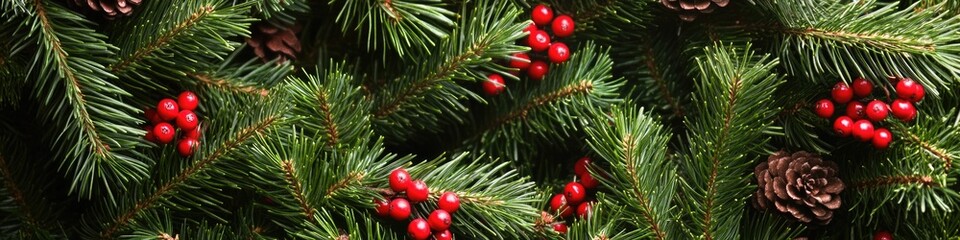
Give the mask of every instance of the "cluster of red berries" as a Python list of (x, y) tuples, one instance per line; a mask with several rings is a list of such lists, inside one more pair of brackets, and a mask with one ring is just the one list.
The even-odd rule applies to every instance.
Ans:
[[(835, 119), (833, 129), (837, 135), (845, 137), (850, 136), (857, 140), (865, 142), (870, 141), (876, 149), (887, 149), (893, 138), (892, 134), (888, 129), (881, 127), (875, 128), (874, 124), (880, 124), (887, 118), (888, 114), (899, 120), (906, 122), (910, 121), (916, 117), (917, 111), (913, 104), (923, 99), (924, 95), (924, 89), (920, 84), (909, 78), (891, 78), (890, 81), (895, 81), (897, 99), (889, 104), (877, 99), (871, 100), (865, 104), (860, 100), (870, 95), (873, 89), (873, 84), (868, 80), (858, 77), (853, 83), (852, 87), (843, 82), (836, 83), (831, 92), (832, 101), (826, 98), (815, 102), (814, 113), (823, 119), (833, 117), (835, 108), (834, 104), (847, 104), (845, 113)], [(858, 100), (853, 100), (855, 95)]]
[(183, 91), (178, 97), (176, 101), (169, 98), (162, 99), (158, 104), (156, 108), (150, 108), (145, 110), (145, 115), (151, 124), (145, 127), (146, 132), (145, 139), (156, 144), (166, 144), (172, 142), (177, 134), (176, 128), (171, 123), (175, 123), (177, 128), (181, 129), (181, 139), (177, 144), (177, 149), (179, 154), (184, 157), (188, 157), (193, 155), (195, 149), (199, 146), (200, 128), (200, 120), (194, 111), (198, 105), (198, 98), (193, 92), (187, 91)]
[[(417, 203), (426, 201), (429, 197), (429, 190), (425, 182), (421, 180), (412, 180), (408, 172), (404, 168), (399, 168), (392, 171), (389, 178), (389, 184), (394, 193), (391, 200), (381, 199), (374, 199), (375, 209), (378, 216), (385, 217), (389, 217), (397, 221), (405, 221), (410, 217), (412, 210), (411, 203)], [(426, 220), (422, 218), (417, 218), (409, 222), (407, 230), (410, 238), (417, 240), (424, 240), (430, 238), (431, 232), (435, 240), (447, 240), (452, 239), (452, 233), (448, 230), (452, 223), (452, 214), (458, 210), (460, 206), (460, 200), (458, 194), (451, 192), (445, 192), (438, 198), (438, 208), (431, 213)], [(404, 191), (406, 198), (398, 195)]]
[[(533, 7), (532, 16), (533, 23), (522, 31), (529, 33), (525, 43), (534, 51), (530, 54), (523, 52), (513, 54), (508, 64), (509, 67), (518, 69), (513, 75), (520, 77), (520, 71), (525, 71), (527, 76), (532, 80), (537, 81), (541, 80), (549, 72), (549, 66), (544, 58), (555, 64), (560, 64), (566, 62), (569, 58), (571, 53), (568, 47), (565, 43), (558, 41), (551, 42), (551, 35), (546, 30), (549, 24), (554, 37), (558, 38), (564, 38), (572, 35), (576, 24), (570, 16), (561, 14), (561, 15), (554, 17), (554, 11), (549, 7), (542, 4)], [(483, 91), (488, 95), (494, 96), (502, 92), (505, 87), (505, 82), (503, 78), (500, 74), (494, 73), (487, 76), (487, 80), (482, 83)], [(546, 58), (541, 54), (546, 50)]]
[[(590, 157), (583, 157), (576, 162), (574, 166), (574, 171), (580, 182), (574, 181), (567, 183), (563, 190), (563, 193), (558, 193), (552, 197), (549, 204), (551, 211), (558, 214), (560, 218), (570, 218), (576, 211), (576, 216), (580, 218), (587, 218), (592, 212), (592, 201), (587, 199), (587, 190), (593, 190), (600, 184), (595, 178), (591, 176), (586, 167), (592, 163)], [(567, 225), (561, 222), (558, 222), (553, 225), (554, 230), (562, 234), (567, 233)]]

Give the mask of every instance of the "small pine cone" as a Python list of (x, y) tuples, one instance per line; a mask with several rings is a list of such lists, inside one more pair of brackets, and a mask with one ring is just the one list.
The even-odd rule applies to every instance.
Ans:
[(694, 21), (698, 15), (702, 13), (712, 13), (716, 8), (725, 7), (730, 3), (730, 0), (660, 0), (661, 4), (670, 9), (679, 12), (679, 17), (686, 21)]
[(87, 8), (95, 12), (99, 12), (109, 19), (112, 19), (119, 15), (128, 16), (133, 13), (133, 7), (139, 5), (143, 0), (72, 0), (75, 5)]
[(753, 204), (757, 209), (776, 211), (790, 216), (797, 221), (825, 225), (831, 221), (834, 211), (841, 206), (840, 192), (844, 189), (844, 184), (838, 176), (838, 165), (832, 161), (822, 160), (818, 155), (802, 151), (791, 154), (784, 151), (779, 151), (768, 158), (766, 162), (759, 164), (755, 169), (755, 173), (758, 183), (758, 188), (753, 197)]
[(284, 28), (277, 27), (268, 22), (261, 22), (252, 25), (252, 32), (251, 37), (245, 40), (253, 49), (256, 55), (265, 61), (268, 61), (276, 58), (280, 58), (280, 62), (284, 62), (288, 59), (296, 59), (296, 55), (301, 51), (301, 45), (296, 33), (300, 31), (299, 26), (295, 26)]

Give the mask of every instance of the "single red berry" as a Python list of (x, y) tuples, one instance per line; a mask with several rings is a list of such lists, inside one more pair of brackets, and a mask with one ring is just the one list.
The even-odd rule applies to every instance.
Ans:
[(525, 27), (522, 32), (528, 33), (532, 33), (533, 31), (538, 30), (537, 26), (533, 23), (532, 23)]
[(410, 216), (411, 212), (411, 208), (410, 204), (406, 199), (400, 198), (394, 198), (390, 203), (389, 208), (390, 206), (389, 213), (390, 217), (395, 220), (399, 221), (406, 220)]
[(533, 80), (538, 80), (536, 81), (542, 80), (549, 70), (549, 65), (543, 61), (539, 60), (533, 60), (527, 71), (528, 76)]
[(594, 189), (599, 186), (599, 182), (595, 179), (592, 177), (590, 173), (586, 173), (586, 174), (579, 175), (580, 179), (580, 182), (586, 189), (591, 190), (589, 189)]
[(892, 240), (894, 239), (892, 233), (882, 230), (878, 230), (880, 231), (875, 232), (873, 238), (873, 240)]
[(567, 200), (564, 194), (555, 194), (551, 199), (550, 203), (550, 207), (552, 212), (559, 213), (561, 217), (565, 218), (573, 214), (573, 206), (570, 206), (567, 202)]
[(390, 203), (388, 200), (384, 199), (379, 199), (375, 198), (373, 201), (375, 206), (375, 211), (377, 215), (381, 217), (385, 217), (389, 215), (390, 211)]
[(183, 134), (184, 134), (183, 138), (195, 139), (199, 140), (201, 135), (201, 127), (198, 121), (198, 125), (192, 129), (190, 130), (185, 130)]
[(921, 101), (924, 97), (925, 95), (925, 91), (922, 85), (918, 83), (914, 85), (914, 93), (909, 100), (911, 100), (913, 102), (917, 102)]
[(831, 95), (834, 101), (838, 103), (843, 104), (848, 102), (852, 99), (853, 95), (853, 91), (846, 83), (842, 82), (838, 82), (833, 88), (831, 92)]
[(486, 80), (481, 83), (484, 93), (488, 95), (493, 96), (500, 94), (504, 90), (505, 84), (503, 77), (498, 74), (494, 73), (488, 76)]
[(551, 62), (558, 64), (566, 62), (570, 58), (570, 54), (569, 49), (564, 43), (560, 42), (556, 42), (549, 47), (548, 56)]
[(514, 53), (509, 61), (509, 66), (512, 68), (516, 68), (522, 71), (527, 69), (530, 65), (530, 58), (528, 54), (524, 53), (520, 52), (522, 53)]
[(851, 135), (853, 130), (854, 120), (847, 116), (841, 116), (836, 119), (833, 126), (834, 132), (839, 136), (846, 137)]
[(166, 144), (172, 142), (175, 136), (176, 132), (174, 128), (170, 123), (162, 122), (154, 126), (153, 134), (156, 136), (157, 141), (161, 144)]
[(411, 178), (409, 174), (405, 169), (401, 168), (397, 168), (390, 173), (389, 180), (389, 184), (391, 189), (396, 192), (401, 192), (407, 190), (411, 182)]
[(874, 131), (874, 135), (871, 140), (874, 147), (878, 149), (886, 149), (892, 141), (892, 133), (888, 129), (884, 128), (879, 128)]
[(558, 15), (552, 23), (552, 30), (555, 36), (559, 38), (562, 38), (570, 36), (574, 33), (575, 23), (571, 17), (567, 15)]
[(157, 113), (163, 121), (167, 121), (174, 120), (178, 116), (179, 112), (179, 107), (177, 103), (171, 99), (167, 98), (162, 100), (158, 103), (157, 109)]
[(185, 138), (187, 139), (182, 139), (178, 142), (177, 149), (179, 154), (183, 157), (188, 157), (192, 156), (195, 150), (199, 145), (199, 142), (195, 139)]
[(553, 20), (554, 16), (553, 10), (549, 7), (542, 4), (539, 4), (533, 8), (532, 15), (532, 19), (534, 23), (538, 26), (545, 26)]
[(901, 99), (897, 99), (890, 105), (891, 111), (891, 115), (900, 120), (906, 122), (913, 120), (917, 116), (917, 111), (913, 104), (907, 100)]
[(457, 194), (453, 192), (445, 192), (439, 197), (438, 202), (438, 207), (450, 213), (455, 213), (459, 209), (460, 205), (460, 200)]
[(921, 85), (915, 81), (909, 78), (903, 78), (897, 83), (895, 88), (897, 94), (899, 98), (911, 101), (912, 102), (917, 102), (921, 100), (925, 94), (923, 89)]
[(580, 184), (575, 182), (570, 182), (565, 186), (564, 190), (564, 194), (569, 204), (574, 205), (581, 203), (585, 199), (586, 195), (586, 191), (584, 187)]
[(588, 201), (588, 202), (581, 203), (577, 208), (577, 216), (580, 218), (588, 218), (592, 213), (592, 203)]
[(828, 99), (821, 99), (816, 102), (814, 106), (814, 113), (818, 116), (822, 118), (830, 118), (834, 113), (835, 109), (834, 105), (832, 101)]
[(452, 216), (446, 211), (441, 209), (437, 209), (432, 212), (428, 218), (428, 222), (430, 227), (433, 231), (439, 231), (448, 230), (452, 222)]
[(869, 81), (861, 77), (854, 80), (852, 86), (854, 94), (857, 98), (863, 98), (869, 96), (871, 93), (873, 88), (873, 84)]
[(198, 98), (193, 92), (189, 91), (184, 91), (178, 96), (177, 100), (180, 110), (195, 110), (198, 105)]
[(580, 175), (588, 174), (589, 173), (588, 168), (587, 170), (589, 164), (590, 166), (591, 161), (590, 157), (586, 156), (584, 156), (575, 162), (574, 169), (575, 174)]
[(414, 203), (422, 202), (427, 200), (429, 196), (429, 190), (425, 182), (421, 180), (416, 180), (411, 182), (409, 187), (407, 190), (407, 196), (410, 201)]
[(159, 143), (158, 140), (153, 132), (154, 128), (155, 127), (151, 125), (149, 126), (144, 127), (144, 129), (146, 132), (144, 139), (150, 142), (157, 143)]
[(863, 142), (870, 141), (874, 134), (874, 127), (872, 123), (868, 120), (863, 119), (855, 122), (852, 134), (853, 138)]
[(162, 122), (163, 122), (163, 120), (159, 115), (156, 110), (157, 109), (149, 108), (144, 111), (145, 116), (150, 123), (151, 124), (156, 124)]
[(853, 101), (848, 103), (846, 110), (846, 115), (850, 117), (854, 120), (858, 120), (866, 118), (865, 109), (866, 108), (864, 104), (858, 101)]
[(408, 226), (407, 230), (410, 238), (416, 240), (425, 240), (429, 238), (431, 234), (429, 225), (427, 221), (421, 218), (418, 218), (411, 221)]
[(451, 240), (453, 239), (452, 234), (449, 230), (445, 230), (443, 231), (437, 232), (433, 235), (435, 240)]
[(199, 119), (193, 111), (189, 110), (182, 110), (179, 114), (176, 120), (176, 123), (178, 127), (184, 130), (192, 130), (197, 127), (199, 123)]
[(546, 31), (541, 30), (537, 30), (532, 32), (528, 37), (528, 46), (530, 46), (533, 51), (537, 52), (541, 52), (547, 50), (550, 46), (550, 38)]
[(865, 113), (867, 118), (868, 119), (875, 122), (879, 122), (883, 120), (887, 117), (888, 113), (888, 105), (880, 100), (873, 100), (866, 105)]
[(561, 234), (566, 234), (568, 230), (568, 228), (566, 224), (562, 223), (557, 223), (553, 225), (554, 230), (557, 232)]

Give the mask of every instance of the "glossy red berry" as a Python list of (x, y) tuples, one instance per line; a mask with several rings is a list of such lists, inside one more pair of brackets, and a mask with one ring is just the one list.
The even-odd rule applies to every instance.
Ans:
[(521, 31), (527, 33), (532, 33), (533, 31), (538, 30), (537, 26), (533, 23), (530, 24)]
[(549, 7), (543, 4), (539, 4), (533, 8), (532, 14), (532, 18), (533, 22), (538, 26), (545, 26), (553, 20), (554, 16), (553, 10)]
[(545, 31), (541, 30), (532, 31), (527, 40), (528, 45), (533, 51), (540, 52), (547, 50), (550, 47), (551, 43), (549, 35)]
[(514, 53), (509, 61), (509, 66), (512, 68), (516, 68), (522, 71), (527, 69), (530, 65), (530, 58), (528, 54), (524, 53)]
[(180, 110), (195, 110), (199, 103), (198, 98), (193, 92), (189, 91), (184, 91), (178, 96), (177, 100)]
[(201, 127), (199, 123), (198, 124), (194, 129), (188, 130), (183, 131), (183, 138), (195, 139), (199, 140), (201, 135)]
[(460, 205), (460, 200), (457, 194), (453, 192), (445, 192), (439, 197), (438, 202), (438, 207), (450, 213), (455, 213), (459, 209)]
[(871, 140), (873, 146), (878, 149), (886, 149), (891, 142), (893, 137), (891, 132), (885, 128), (879, 128), (874, 131), (874, 135)]
[(186, 138), (187, 139), (182, 139), (178, 142), (177, 147), (178, 153), (183, 157), (188, 157), (192, 156), (199, 144), (198, 140), (194, 139)]
[(551, 198), (550, 205), (551, 211), (555, 213), (560, 213), (560, 217), (567, 217), (573, 214), (573, 206), (569, 205), (564, 194), (556, 194)]
[(150, 123), (151, 124), (156, 124), (162, 122), (163, 122), (163, 120), (159, 115), (156, 110), (157, 109), (149, 108), (144, 111), (145, 116)]
[(906, 122), (913, 120), (917, 116), (917, 111), (913, 104), (907, 100), (901, 99), (897, 99), (890, 105), (891, 111), (891, 115), (900, 120)]
[(576, 161), (574, 165), (574, 170), (575, 174), (579, 175), (583, 175), (588, 173), (589, 172), (587, 168), (589, 164), (590, 165), (591, 161), (590, 157), (585, 156)]
[(172, 142), (175, 136), (176, 132), (174, 128), (170, 123), (162, 122), (154, 126), (153, 133), (156, 137), (157, 141), (161, 144), (166, 144)]
[(849, 102), (853, 97), (853, 91), (846, 83), (842, 82), (837, 82), (839, 83), (835, 84), (831, 92), (832, 99), (836, 102), (842, 104)]
[(881, 230), (874, 233), (873, 240), (892, 240), (894, 239), (892, 233), (885, 231)]
[(835, 133), (839, 136), (846, 137), (851, 135), (853, 130), (854, 120), (847, 116), (842, 116), (837, 118), (834, 122), (833, 129)]
[(909, 100), (913, 102), (917, 102), (921, 101), (924, 97), (925, 95), (925, 91), (922, 85), (918, 83), (918, 84), (915, 85), (914, 89), (914, 93), (910, 98)]
[(814, 106), (814, 113), (818, 116), (822, 118), (829, 118), (834, 114), (835, 108), (835, 107), (832, 101), (828, 99), (821, 99), (816, 102)]
[(865, 109), (865, 114), (868, 119), (875, 122), (879, 122), (883, 120), (887, 117), (888, 113), (888, 105), (880, 100), (873, 100), (868, 103)]
[(559, 38), (562, 38), (570, 36), (574, 33), (575, 23), (571, 17), (567, 15), (559, 15), (553, 20), (552, 25), (552, 30), (555, 36)]
[(407, 196), (410, 201), (414, 203), (422, 202), (427, 200), (429, 196), (429, 190), (425, 182), (421, 180), (416, 180), (411, 182), (407, 191)]
[(566, 44), (560, 42), (556, 42), (549, 47), (548, 56), (551, 62), (558, 64), (566, 62), (570, 58), (570, 54), (569, 49)]
[(375, 211), (378, 216), (383, 217), (389, 216), (390, 210), (390, 203), (388, 200), (384, 199), (379, 199), (375, 198), (373, 201), (375, 206)]
[(144, 138), (146, 140), (150, 142), (157, 143), (158, 143), (158, 141), (154, 133), (153, 134), (154, 128), (154, 126), (149, 126), (143, 127), (146, 132)]
[(399, 221), (406, 220), (410, 216), (411, 212), (411, 208), (410, 204), (406, 199), (400, 198), (394, 198), (390, 203), (389, 208), (390, 206), (389, 213), (390, 217), (395, 220)]
[(503, 77), (498, 74), (494, 73), (488, 76), (486, 80), (481, 83), (484, 93), (490, 96), (494, 96), (499, 94), (503, 91), (505, 87), (505, 83)]
[(909, 78), (904, 78), (899, 81), (896, 85), (896, 92), (899, 98), (907, 100), (913, 102), (917, 102), (921, 100), (925, 94), (923, 88), (920, 84), (913, 80)]
[(162, 100), (158, 104), (157, 109), (157, 113), (163, 121), (167, 121), (174, 120), (178, 115), (180, 110), (178, 104), (172, 99), (167, 98)]
[(399, 168), (394, 170), (390, 173), (389, 180), (389, 184), (391, 189), (396, 192), (401, 192), (407, 190), (411, 182), (411, 178), (409, 174), (404, 168)]
[(421, 218), (418, 218), (411, 221), (408, 225), (407, 232), (408, 230), (408, 235), (411, 239), (418, 240), (424, 240), (428, 239), (431, 235), (430, 227), (427, 221)]
[(539, 81), (543, 79), (546, 74), (548, 74), (549, 69), (549, 65), (543, 61), (539, 60), (533, 60), (528, 69), (527, 68), (527, 73), (530, 78), (530, 79)]
[(873, 84), (869, 81), (863, 78), (858, 78), (853, 81), (852, 86), (853, 91), (855, 96), (858, 98), (863, 98), (869, 96), (871, 93), (873, 88)]
[(587, 218), (591, 215), (592, 211), (592, 203), (590, 202), (585, 202), (578, 205), (577, 210), (577, 216), (581, 218)]
[(452, 234), (449, 230), (446, 230), (442, 231), (434, 233), (434, 240), (451, 240), (453, 239)]
[(437, 209), (432, 212), (428, 218), (428, 222), (430, 227), (433, 231), (441, 231), (449, 229), (449, 228), (452, 223), (452, 216), (446, 211), (441, 209)]
[(192, 130), (196, 128), (199, 124), (199, 120), (197, 116), (193, 111), (189, 110), (182, 110), (179, 114), (176, 120), (177, 127), (181, 128), (183, 130)]
[(846, 115), (850, 117), (854, 120), (858, 120), (866, 118), (865, 111), (866, 106), (862, 103), (858, 101), (851, 101), (853, 102), (849, 102), (846, 108)]
[(589, 189), (594, 189), (599, 186), (599, 182), (590, 175), (592, 174), (587, 173), (585, 174), (579, 175), (580, 179), (580, 182), (586, 189), (591, 190)]
[(566, 224), (562, 223), (557, 223), (553, 225), (554, 230), (557, 232), (561, 234), (566, 234), (568, 230), (568, 228)]
[(874, 127), (872, 123), (868, 120), (863, 119), (861, 120), (857, 120), (854, 124), (852, 135), (855, 139), (864, 142), (871, 140), (874, 134)]
[(570, 205), (575, 205), (581, 203), (585, 199), (586, 195), (586, 190), (581, 184), (574, 182), (570, 182), (565, 186), (564, 190), (564, 194), (567, 200)]

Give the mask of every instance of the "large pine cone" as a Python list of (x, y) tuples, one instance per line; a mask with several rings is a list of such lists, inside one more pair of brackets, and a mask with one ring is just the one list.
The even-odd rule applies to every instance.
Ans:
[(844, 184), (838, 176), (838, 165), (831, 161), (822, 160), (818, 155), (802, 151), (791, 154), (784, 151), (780, 151), (769, 157), (767, 161), (760, 164), (754, 169), (758, 182), (758, 188), (753, 197), (753, 205), (762, 210), (769, 210), (776, 211), (786, 214), (803, 223), (814, 223), (824, 225), (830, 223), (834, 211), (841, 206), (841, 200), (839, 194), (844, 188)]
[(298, 26), (283, 28), (278, 27), (268, 22), (262, 22), (252, 25), (252, 33), (251, 37), (245, 40), (253, 49), (256, 55), (265, 61), (268, 61), (276, 58), (280, 58), (280, 62), (284, 62), (288, 59), (296, 59), (296, 55), (301, 51), (301, 45), (299, 39), (297, 38)]
[(72, 0), (76, 5), (87, 8), (95, 12), (100, 12), (106, 17), (111, 19), (119, 15), (128, 16), (133, 13), (133, 7), (139, 5), (142, 0)]
[(660, 0), (661, 4), (672, 10), (676, 11), (680, 13), (679, 17), (686, 21), (694, 21), (698, 15), (702, 13), (708, 13), (713, 12), (716, 8), (725, 7), (730, 3), (730, 0)]

